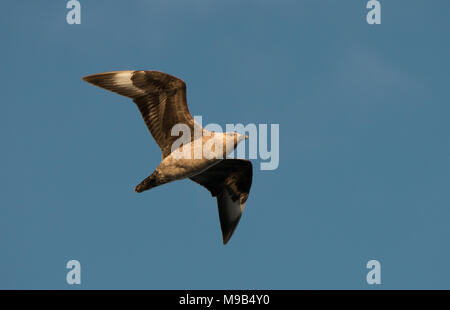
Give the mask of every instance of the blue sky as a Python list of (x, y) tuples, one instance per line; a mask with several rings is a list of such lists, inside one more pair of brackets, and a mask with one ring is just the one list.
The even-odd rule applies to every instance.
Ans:
[[(130, 1), (82, 0), (81, 25), (66, 24), (66, 1), (8, 1), (3, 1), (0, 16), (2, 47), (0, 135), (2, 142), (0, 192), (0, 288), (5, 289), (265, 289), (450, 289), (450, 195), (449, 91), (450, 69), (450, 4), (447, 0), (421, 1), (382, 1), (382, 25), (367, 25), (365, 1), (310, 1)], [(190, 112), (203, 117), (204, 123), (280, 124), (280, 165), (276, 171), (259, 171), (259, 160), (254, 160), (254, 181), (241, 223), (227, 247), (222, 245), (216, 202), (205, 189), (187, 180), (169, 184), (138, 195), (132, 188), (152, 172), (160, 160), (160, 152), (131, 100), (88, 85), (80, 77), (93, 73), (123, 69), (160, 70), (185, 79)], [(66, 262), (72, 259), (81, 261), (83, 283), (77, 287), (66, 284)], [(382, 284), (376, 287), (366, 284), (366, 262), (372, 259), (380, 260)]]

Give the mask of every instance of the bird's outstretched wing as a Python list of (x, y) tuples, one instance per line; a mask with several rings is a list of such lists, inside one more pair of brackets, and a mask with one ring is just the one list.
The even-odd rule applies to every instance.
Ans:
[(237, 226), (243, 212), (249, 193), (252, 181), (252, 166), (251, 161), (239, 159), (223, 159), (220, 163), (215, 165), (203, 172), (190, 178), (193, 181), (207, 188), (213, 196), (217, 197), (219, 215), (224, 245), (228, 242)]
[(201, 130), (201, 126), (195, 122), (188, 108), (186, 98), (186, 84), (182, 80), (168, 74), (156, 71), (115, 71), (90, 75), (82, 78), (86, 81), (94, 85), (130, 98), (136, 103), (149, 130), (152, 135), (161, 149), (164, 157), (170, 154), (172, 144), (180, 136), (172, 136), (171, 132), (173, 127), (177, 124), (185, 124), (190, 128), (191, 134), (190, 140), (192, 140), (194, 133), (194, 126)]

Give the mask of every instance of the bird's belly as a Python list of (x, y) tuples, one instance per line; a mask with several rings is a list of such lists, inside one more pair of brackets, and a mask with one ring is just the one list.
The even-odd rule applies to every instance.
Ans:
[(167, 156), (160, 164), (157, 169), (161, 176), (169, 182), (172, 181), (186, 178), (191, 177), (200, 173), (213, 166), (221, 161), (221, 159), (186, 159), (180, 158), (176, 159), (171, 156)]
[[(204, 136), (196, 140), (181, 146), (181, 147), (174, 151), (161, 162), (157, 169), (161, 177), (165, 179), (168, 182), (194, 176), (202, 172), (223, 160), (222, 150), (218, 148), (216, 152), (211, 152), (210, 148), (206, 147), (204, 150), (205, 144), (213, 137)], [(216, 143), (222, 143), (223, 138), (219, 136), (213, 138), (217, 139)]]

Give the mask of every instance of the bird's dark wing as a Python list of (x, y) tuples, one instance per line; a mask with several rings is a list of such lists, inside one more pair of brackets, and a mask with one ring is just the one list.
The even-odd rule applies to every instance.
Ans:
[(238, 224), (244, 209), (249, 193), (252, 181), (252, 165), (250, 161), (238, 159), (223, 159), (220, 163), (215, 165), (203, 172), (189, 179), (207, 188), (213, 196), (217, 197), (219, 215), (224, 245), (228, 242)]
[[(171, 132), (174, 125), (179, 124), (184, 124), (188, 126), (191, 134), (188, 141), (191, 141), (194, 134), (194, 126), (201, 130), (201, 126), (195, 122), (188, 109), (186, 98), (186, 84), (182, 80), (170, 75), (156, 71), (115, 71), (90, 75), (82, 78), (86, 81), (94, 85), (133, 99), (138, 107), (147, 126), (150, 132), (160, 147), (164, 157), (170, 154), (172, 144), (180, 136), (172, 136)], [(178, 130), (175, 134), (179, 134)]]

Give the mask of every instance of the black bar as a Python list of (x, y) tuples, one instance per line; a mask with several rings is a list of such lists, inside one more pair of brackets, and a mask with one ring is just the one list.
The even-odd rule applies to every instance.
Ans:
[(44, 290), (25, 290), (21, 291), (0, 291), (0, 297), (4, 300), (9, 297), (15, 301), (50, 300), (54, 300), (55, 297), (65, 303), (83, 305), (84, 299), (87, 298), (113, 304), (131, 301), (146, 305), (145, 310), (153, 306), (160, 305), (168, 308), (173, 307), (204, 309), (218, 309), (240, 307), (257, 307), (268, 308), (286, 306), (297, 306), (302, 308), (308, 304), (313, 305), (331, 304), (335, 302), (348, 304), (350, 302), (359, 305), (364, 309), (368, 305), (379, 305), (385, 307), (386, 298), (406, 303), (414, 303), (418, 301), (427, 300), (437, 302), (441, 299), (448, 302), (450, 295), (450, 291), (420, 290), (361, 290), (357, 291), (345, 290), (309, 291), (291, 290), (154, 290), (150, 291), (140, 290), (64, 290), (57, 291)]

